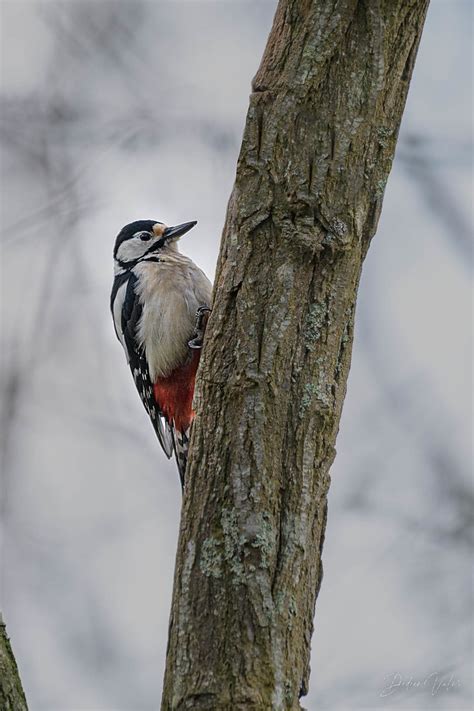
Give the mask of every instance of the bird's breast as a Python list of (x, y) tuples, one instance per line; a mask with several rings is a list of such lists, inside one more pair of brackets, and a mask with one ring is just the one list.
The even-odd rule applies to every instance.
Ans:
[(165, 261), (158, 263), (154, 262), (138, 264), (135, 269), (138, 279), (136, 288), (142, 308), (142, 313), (138, 326), (137, 338), (140, 344), (144, 347), (152, 381), (169, 376), (175, 369), (189, 361), (190, 355), (188, 344), (194, 333), (196, 312), (198, 307), (210, 301), (210, 289), (203, 288), (202, 278), (207, 279), (199, 269), (192, 264), (194, 271), (186, 262), (182, 264)]

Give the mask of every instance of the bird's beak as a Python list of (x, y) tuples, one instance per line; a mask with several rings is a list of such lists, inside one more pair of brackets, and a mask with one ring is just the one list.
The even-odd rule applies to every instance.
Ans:
[(185, 223), (175, 226), (167, 227), (163, 233), (162, 237), (166, 240), (179, 238), (193, 228), (197, 223), (197, 221), (193, 221)]

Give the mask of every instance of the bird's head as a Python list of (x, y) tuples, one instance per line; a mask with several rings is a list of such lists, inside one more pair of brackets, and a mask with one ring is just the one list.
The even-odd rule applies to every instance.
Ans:
[(114, 258), (116, 265), (120, 268), (130, 268), (147, 255), (172, 247), (177, 240), (196, 225), (196, 221), (189, 222), (174, 226), (168, 226), (163, 223), (153, 220), (138, 220), (123, 227), (117, 236), (114, 249)]

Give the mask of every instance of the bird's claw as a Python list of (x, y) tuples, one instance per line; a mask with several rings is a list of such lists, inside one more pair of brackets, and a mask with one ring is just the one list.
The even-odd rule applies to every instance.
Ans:
[(195, 350), (201, 349), (203, 345), (203, 341), (204, 333), (208, 318), (207, 314), (211, 312), (210, 308), (206, 306), (202, 306), (197, 309), (196, 315), (195, 326), (195, 332), (194, 336), (188, 343), (189, 348)]

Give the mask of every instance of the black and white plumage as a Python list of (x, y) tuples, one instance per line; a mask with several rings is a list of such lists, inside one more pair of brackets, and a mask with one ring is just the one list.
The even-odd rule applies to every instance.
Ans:
[(182, 484), (184, 480), (191, 424), (193, 419), (192, 400), (195, 376), (199, 361), (203, 333), (211, 301), (212, 286), (206, 276), (193, 262), (178, 251), (176, 241), (197, 223), (191, 222), (171, 228), (154, 220), (142, 220), (126, 225), (117, 236), (114, 251), (115, 275), (111, 297), (111, 308), (116, 334), (124, 349), (138, 391), (151, 420), (161, 445), (168, 458), (175, 454)]

